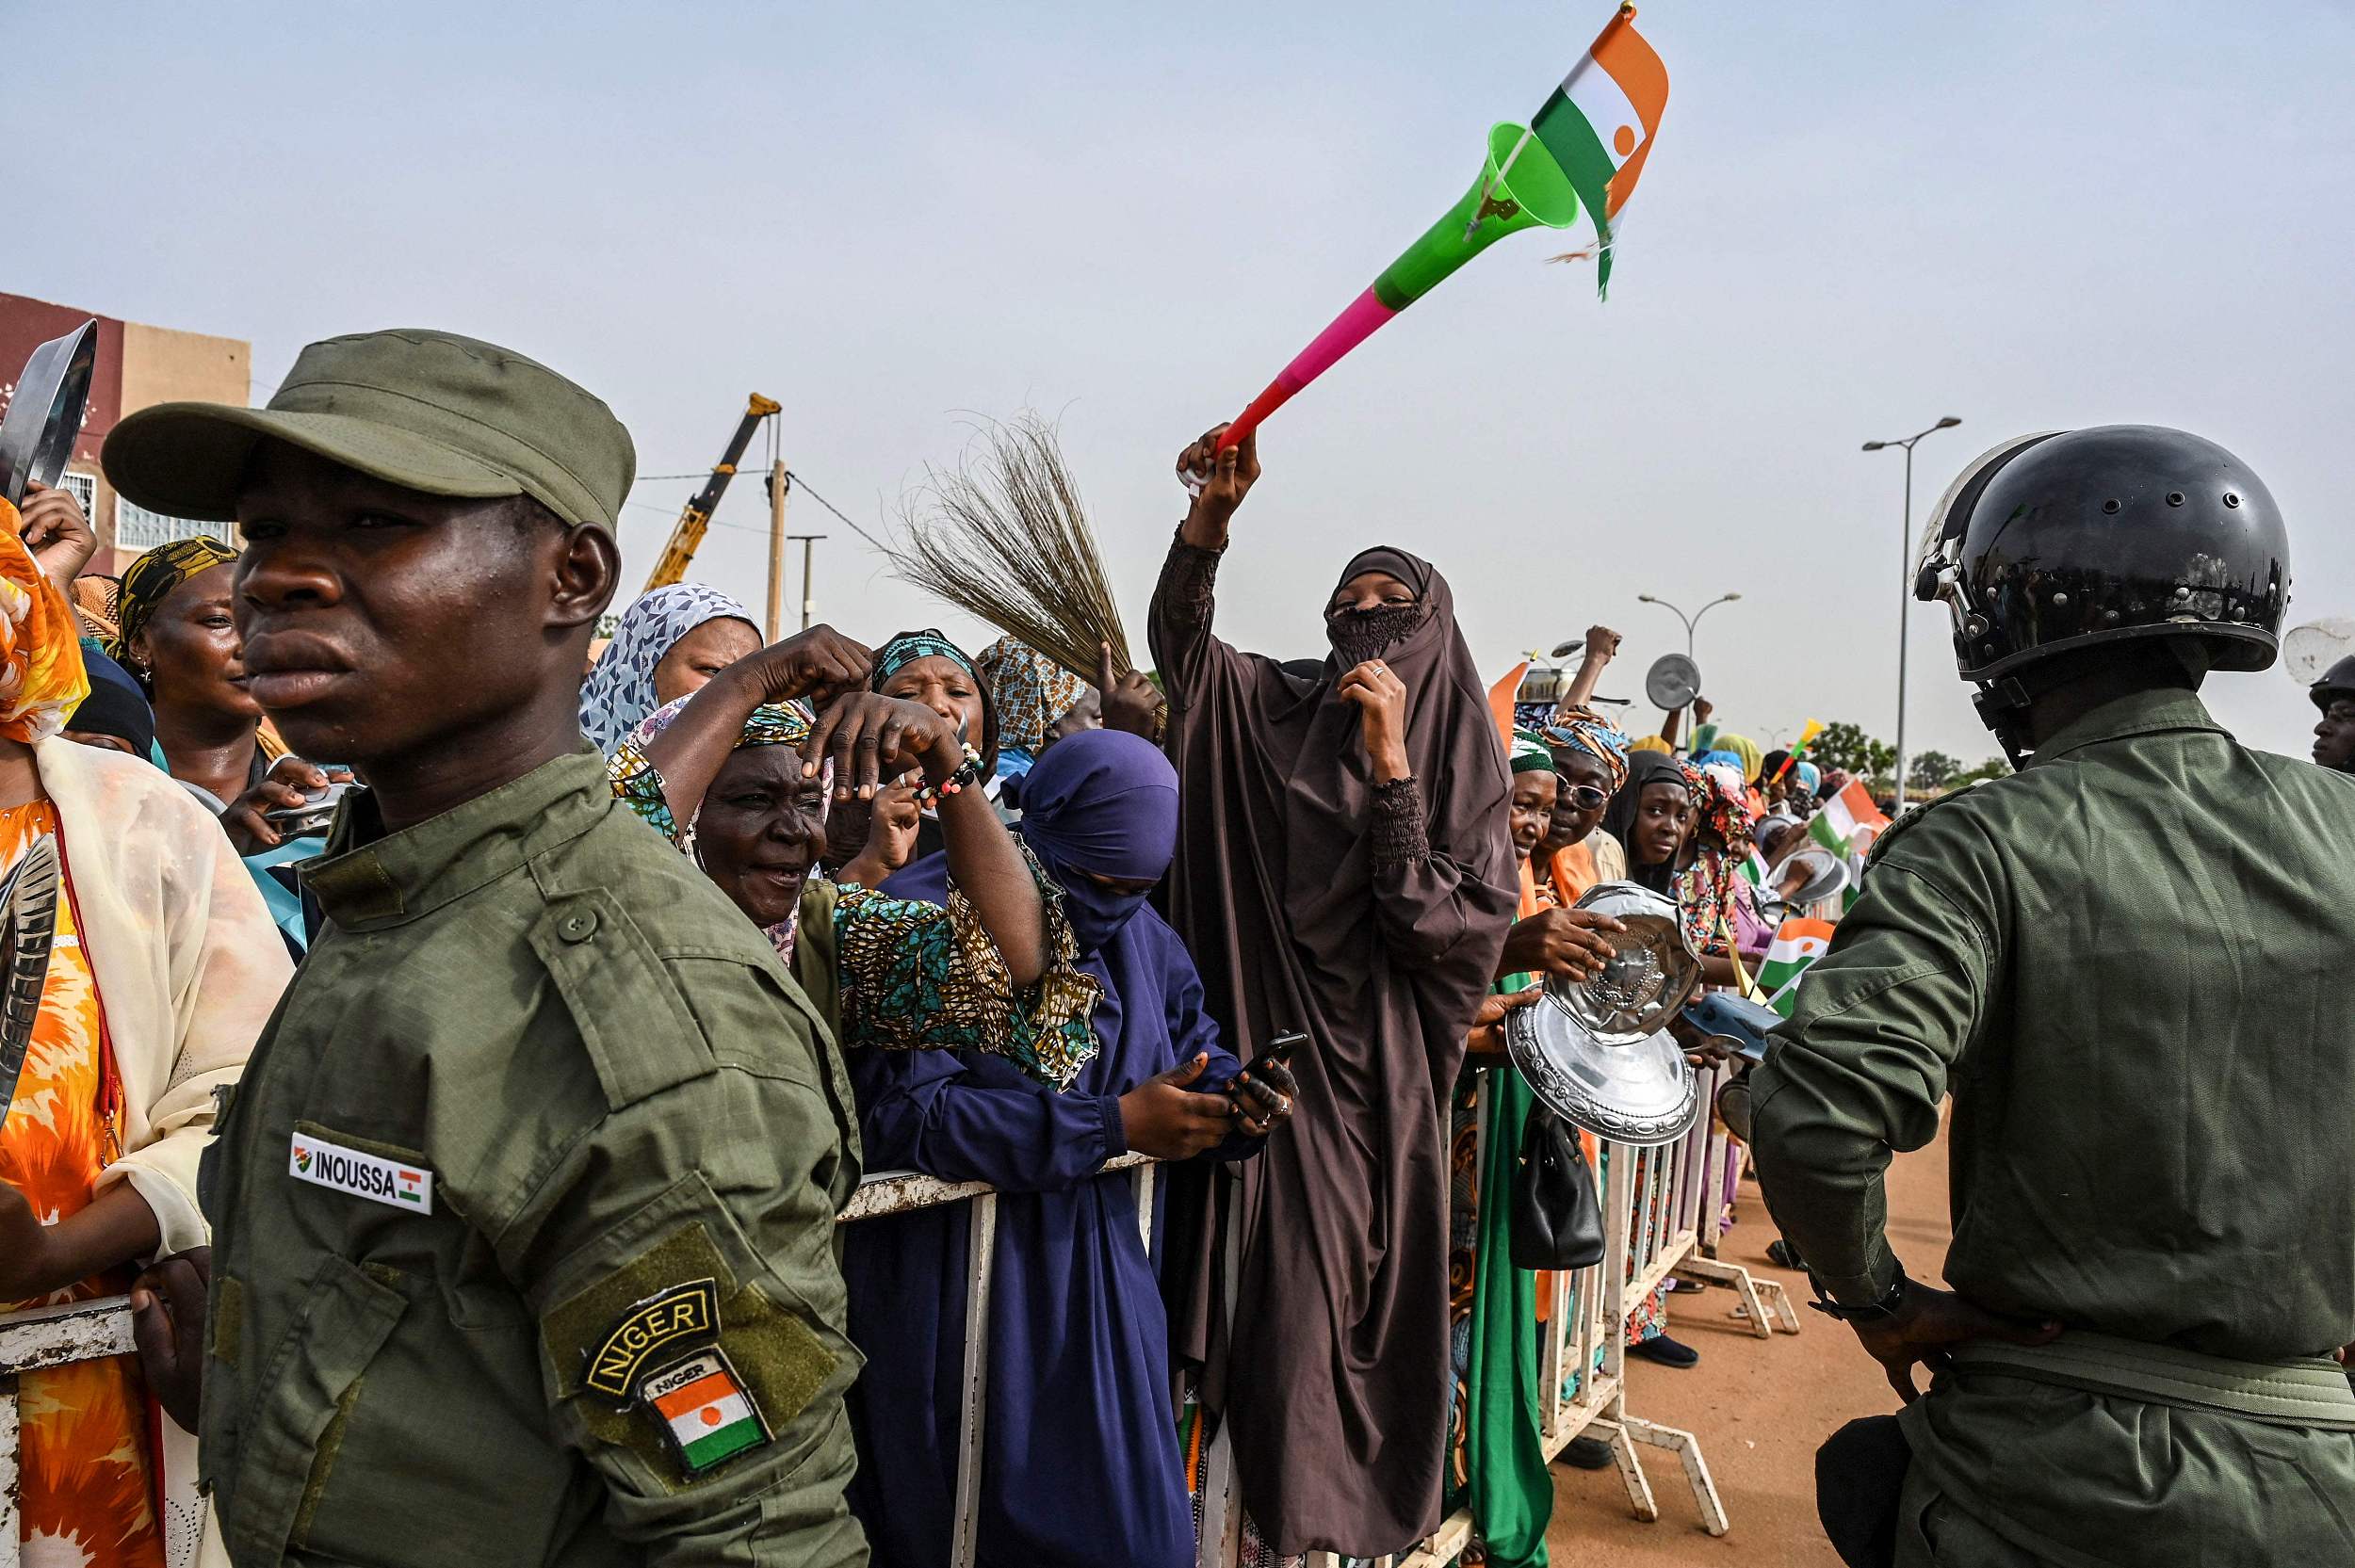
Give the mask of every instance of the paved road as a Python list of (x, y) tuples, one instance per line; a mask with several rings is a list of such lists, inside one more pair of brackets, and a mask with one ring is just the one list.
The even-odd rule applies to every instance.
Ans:
[[(1814, 1511), (1812, 1464), (1815, 1447), (1849, 1418), (1896, 1409), (1896, 1398), (1849, 1330), (1800, 1305), (1801, 1334), (1761, 1341), (1731, 1317), (1733, 1293), (1716, 1288), (1671, 1298), (1671, 1334), (1702, 1352), (1700, 1365), (1684, 1372), (1632, 1362), (1630, 1413), (1697, 1435), (1733, 1527), (1727, 1537), (1713, 1539), (1700, 1528), (1692, 1493), (1672, 1452), (1648, 1447), (1639, 1449), (1663, 1513), (1653, 1525), (1634, 1521), (1616, 1472), (1585, 1473), (1556, 1466), (1556, 1511), (1548, 1541), (1556, 1568), (1648, 1568), (1656, 1564), (1739, 1563), (1744, 1568), (1840, 1568), (1822, 1534)], [(1943, 1138), (1929, 1148), (1895, 1162), (1890, 1181), (1891, 1237), (1915, 1277), (1934, 1279), (1950, 1237)], [(1722, 1257), (1784, 1282), (1796, 1305), (1809, 1295), (1804, 1276), (1775, 1269), (1763, 1256), (1774, 1233), (1752, 1182), (1741, 1190), (1738, 1225), (1724, 1239)]]

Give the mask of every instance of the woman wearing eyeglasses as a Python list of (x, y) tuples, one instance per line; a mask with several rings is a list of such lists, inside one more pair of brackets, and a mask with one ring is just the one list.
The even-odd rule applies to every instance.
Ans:
[(1534, 860), (1533, 869), (1559, 903), (1566, 907), (1600, 881), (1625, 880), (1629, 872), (1624, 846), (1600, 826), (1603, 815), (1628, 771), (1628, 737), (1594, 710), (1582, 706), (1563, 709), (1544, 732), (1551, 749), (1559, 784), (1549, 830)]

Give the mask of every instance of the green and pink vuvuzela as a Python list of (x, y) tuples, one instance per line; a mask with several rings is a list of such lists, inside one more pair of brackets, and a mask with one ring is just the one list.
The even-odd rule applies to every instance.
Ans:
[(1665, 105), (1668, 77), (1658, 57), (1633, 27), (1635, 7), (1626, 3), (1525, 128), (1506, 121), (1492, 127), (1483, 174), (1462, 199), (1404, 252), (1280, 373), (1222, 434), (1221, 450), (1244, 439), (1272, 412), (1425, 293), (1503, 235), (1533, 226), (1568, 228), (1584, 205), (1595, 228), (1599, 291), (1607, 285), (1612, 262), (1613, 227), (1642, 171)]

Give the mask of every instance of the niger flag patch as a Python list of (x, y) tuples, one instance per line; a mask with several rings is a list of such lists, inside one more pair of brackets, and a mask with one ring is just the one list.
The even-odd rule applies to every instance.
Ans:
[(638, 1389), (642, 1409), (664, 1435), (684, 1471), (690, 1476), (702, 1474), (746, 1451), (769, 1443), (771, 1435), (759, 1408), (723, 1353), (714, 1346), (647, 1377)]

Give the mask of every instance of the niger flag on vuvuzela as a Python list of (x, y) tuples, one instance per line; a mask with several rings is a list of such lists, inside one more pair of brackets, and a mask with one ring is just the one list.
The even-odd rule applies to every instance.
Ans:
[(1596, 227), (1599, 292), (1606, 292), (1611, 268), (1614, 225), (1637, 183), (1665, 109), (1669, 86), (1664, 63), (1633, 26), (1634, 6), (1623, 7), (1530, 122), (1532, 134), (1551, 152)]

